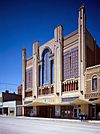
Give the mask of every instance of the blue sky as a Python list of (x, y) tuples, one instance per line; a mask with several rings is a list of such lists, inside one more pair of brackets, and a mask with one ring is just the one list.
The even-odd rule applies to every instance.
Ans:
[(78, 25), (78, 14), (79, 8), (82, 3), (84, 3), (86, 7), (87, 21), (87, 27), (88, 29), (97, 41), (98, 44), (100, 44), (100, 4), (99, 0), (0, 0), (0, 91), (7, 89), (9, 89), (12, 91), (17, 91), (17, 86), (21, 84), (22, 82), (22, 48), (26, 48), (27, 50), (27, 57), (30, 57), (32, 54), (32, 44), (37, 40), (39, 41), (40, 45), (41, 45), (52, 38), (53, 38), (54, 33), (54, 29), (58, 24), (62, 24), (64, 28), (64, 35), (66, 35), (71, 32), (77, 29)]

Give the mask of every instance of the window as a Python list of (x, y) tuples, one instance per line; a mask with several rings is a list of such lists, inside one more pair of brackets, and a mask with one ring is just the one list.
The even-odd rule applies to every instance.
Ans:
[(13, 109), (12, 111), (11, 109), (10, 113), (14, 113)]
[(39, 66), (39, 86), (43, 85), (42, 84), (42, 68), (40, 64)]
[(97, 76), (93, 76), (92, 79), (92, 91), (96, 91), (97, 89)]
[(54, 84), (54, 60), (51, 60), (51, 84)]
[(49, 84), (50, 82), (50, 59), (49, 58), (50, 54), (50, 50), (47, 48), (46, 48), (43, 53), (43, 59), (42, 72), (42, 83), (45, 84)]
[(66, 79), (78, 77), (78, 47), (75, 47), (71, 49), (64, 52), (63, 55), (63, 79), (66, 80)]
[(28, 77), (29, 77), (28, 80), (30, 83), (31, 77), (30, 71)]
[(46, 55), (46, 80), (48, 80), (48, 55)]
[(33, 88), (32, 87), (32, 68), (27, 70), (26, 71), (26, 90)]
[(70, 70), (71, 72), (72, 65), (71, 58), (71, 54), (70, 57), (70, 68), (69, 66)]
[(30, 92), (25, 92), (25, 97), (31, 97), (32, 95), (32, 91), (28, 91)]

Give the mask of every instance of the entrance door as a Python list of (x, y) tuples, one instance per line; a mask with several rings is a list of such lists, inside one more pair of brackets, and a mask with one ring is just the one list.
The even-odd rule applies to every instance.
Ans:
[(73, 117), (75, 118), (79, 118), (80, 108), (77, 106), (78, 107), (74, 107), (73, 112)]
[(40, 117), (48, 117), (48, 110), (46, 106), (38, 106), (37, 109), (37, 116)]
[(96, 117), (96, 106), (92, 106), (92, 118), (95, 119)]
[(90, 105), (89, 110), (90, 119), (96, 119), (96, 105)]
[(3, 114), (4, 114), (8, 115), (8, 108), (3, 108)]
[(100, 119), (100, 104), (98, 104), (96, 108), (96, 113), (97, 119)]
[(92, 119), (96, 119), (96, 105), (90, 105), (89, 112), (91, 120)]
[(53, 118), (55, 113), (54, 106), (49, 106), (49, 110), (48, 113), (49, 111), (49, 116), (47, 117)]
[(38, 107), (37, 108), (37, 113), (38, 115), (37, 116), (41, 117), (45, 117), (50, 118), (54, 117), (54, 112), (55, 114), (54, 107), (55, 106), (40, 106)]
[(2, 108), (0, 108), (0, 115), (2, 115)]
[(77, 109), (74, 109), (74, 118), (77, 118)]

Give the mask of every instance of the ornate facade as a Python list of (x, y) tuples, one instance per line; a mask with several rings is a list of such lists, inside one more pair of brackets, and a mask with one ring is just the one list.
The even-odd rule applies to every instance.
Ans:
[[(82, 105), (78, 103), (74, 105), (70, 103), (77, 99), (88, 100), (90, 99), (88, 94), (91, 94), (91, 92), (88, 93), (88, 90), (87, 85), (89, 85), (88, 74), (89, 70), (88, 67), (94, 66), (98, 63), (100, 62), (96, 59), (98, 59), (98, 55), (97, 51), (99, 51), (99, 47), (97, 47), (96, 42), (89, 32), (88, 31), (86, 27), (86, 17), (85, 10), (84, 6), (81, 6), (79, 10), (78, 26), (77, 30), (64, 37), (63, 34), (63, 26), (60, 25), (54, 29), (54, 38), (41, 46), (40, 47), (38, 42), (33, 43), (33, 53), (32, 57), (28, 58), (26, 58), (26, 49), (22, 49), (22, 80), (23, 88), (22, 92), (23, 98), (23, 115), (31, 116), (52, 117), (76, 118), (78, 118), (79, 112), (83, 112), (89, 116), (89, 107), (88, 103), (83, 105)], [(95, 84), (92, 86), (93, 90), (97, 89), (97, 85), (96, 80), (99, 77), (96, 75), (94, 75), (91, 82)], [(99, 87), (98, 88), (98, 94), (96, 98), (100, 98), (100, 94)]]

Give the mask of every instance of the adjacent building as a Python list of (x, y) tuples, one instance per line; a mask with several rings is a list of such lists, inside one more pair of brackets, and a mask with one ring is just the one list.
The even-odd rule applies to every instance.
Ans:
[(95, 118), (100, 119), (100, 64), (98, 65), (97, 65), (90, 67), (86, 68), (85, 81), (86, 82), (85, 87), (86, 85), (85, 90), (85, 99), (89, 99), (87, 100), (92, 101), (96, 102), (96, 104), (92, 103), (94, 104), (89, 105), (89, 114), (90, 118), (95, 119)]
[(7, 91), (0, 93), (0, 115), (14, 116), (21, 115), (22, 115), (22, 106), (21, 108), (22, 102), (22, 96), (15, 93), (9, 93), (8, 89)]
[[(63, 26), (61, 25), (57, 26), (54, 30), (54, 38), (49, 41), (41, 46), (39, 46), (39, 42), (35, 42), (33, 45), (33, 53), (30, 58), (26, 58), (26, 51), (25, 47), (22, 51), (22, 101), (23, 105), (22, 110), (23, 115), (28, 116), (50, 117), (73, 118), (78, 118), (80, 113), (85, 113), (88, 118), (96, 118), (100, 113), (100, 100), (99, 102), (100, 94), (100, 58), (99, 60), (100, 54), (100, 49), (96, 43), (95, 39), (92, 36), (87, 29), (86, 24), (86, 18), (85, 7), (81, 6), (79, 10), (78, 25), (78, 29), (74, 31), (68, 35), (64, 37), (63, 32)], [(96, 100), (98, 100), (98, 107)], [(95, 110), (93, 109), (95, 106)]]

